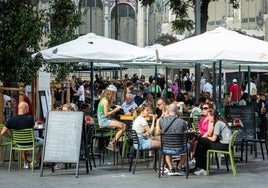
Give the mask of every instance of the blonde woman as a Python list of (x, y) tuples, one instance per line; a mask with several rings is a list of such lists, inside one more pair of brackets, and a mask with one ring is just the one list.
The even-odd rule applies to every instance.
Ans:
[(120, 110), (121, 107), (119, 106), (118, 105), (115, 109), (111, 110), (111, 105), (114, 104), (114, 101), (116, 97), (117, 89), (114, 85), (109, 85), (103, 92), (101, 98), (101, 99), (98, 105), (97, 114), (99, 126), (102, 128), (105, 127), (113, 129), (119, 129), (112, 141), (111, 141), (107, 147), (107, 149), (111, 150), (112, 151), (117, 151), (117, 142), (126, 129), (126, 124), (116, 120), (111, 120), (111, 116), (115, 114), (116, 112)]
[[(132, 129), (136, 131), (139, 138), (140, 146), (139, 150), (140, 149), (144, 150), (149, 149), (153, 149), (160, 148), (160, 141), (159, 137), (152, 137), (152, 134), (154, 130), (156, 115), (155, 115), (150, 114), (150, 109), (148, 105), (144, 104), (141, 104), (136, 111), (138, 116), (135, 119), (133, 123)], [(148, 124), (147, 120), (144, 118), (150, 115), (152, 116), (152, 123), (151, 128)], [(135, 146), (137, 150), (137, 146), (133, 145)]]

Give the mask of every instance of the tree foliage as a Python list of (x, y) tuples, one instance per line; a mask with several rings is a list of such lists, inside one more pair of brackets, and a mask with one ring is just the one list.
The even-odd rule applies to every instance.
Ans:
[[(175, 20), (173, 21), (172, 22), (172, 29), (177, 31), (181, 33), (185, 31), (189, 31), (193, 30), (194, 26), (194, 21), (190, 19), (188, 13), (190, 8), (195, 6), (195, 0), (169, 0), (170, 8), (175, 16)], [(214, 0), (200, 0), (201, 12), (201, 33), (204, 33), (206, 30), (208, 19), (208, 6), (211, 1), (216, 1)], [(147, 6), (147, 5), (151, 6), (155, 1), (156, 0), (138, 0), (141, 2), (142, 6)], [(233, 6), (233, 8), (238, 8), (239, 6), (239, 0), (229, 0), (229, 1)]]
[[(48, 35), (49, 40), (47, 44), (48, 47), (52, 47), (72, 40), (78, 37), (78, 35), (76, 31), (77, 27), (81, 24), (81, 13), (73, 2), (72, 0), (53, 0), (49, 2), (51, 4), (49, 12), (46, 16), (48, 21), (51, 25), (51, 31)], [(64, 80), (69, 73), (73, 72), (76, 67), (76, 63), (64, 63), (58, 64), (48, 63), (45, 71), (51, 72), (57, 76), (56, 80)]]
[(23, 82), (29, 84), (33, 79), (37, 70), (42, 66), (40, 61), (31, 59), (31, 50), (38, 51), (40, 46), (38, 44), (41, 39), (43, 31), (43, 24), (40, 20), (35, 6), (37, 1), (31, 0), (9, 0), (7, 1), (0, 1), (0, 68), (0, 80), (3, 82), (4, 86), (16, 86), (18, 82)]

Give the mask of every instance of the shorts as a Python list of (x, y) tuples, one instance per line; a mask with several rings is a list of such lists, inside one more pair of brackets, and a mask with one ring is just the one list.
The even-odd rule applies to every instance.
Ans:
[(188, 150), (190, 149), (190, 145), (191, 144), (187, 143), (187, 150), (186, 149), (186, 145), (184, 145), (184, 148), (182, 150), (178, 151), (166, 149), (163, 149), (163, 152), (167, 155), (185, 155), (187, 151)]
[[(147, 140), (147, 137), (143, 136), (139, 136), (139, 138), (140, 148), (138, 149), (142, 150), (146, 150), (151, 148), (151, 142), (148, 138)], [(137, 148), (137, 144), (135, 144), (133, 145), (136, 150)]]
[[(35, 147), (39, 147), (44, 145), (44, 139), (39, 137), (35, 137)], [(32, 147), (32, 143), (28, 143), (30, 144), (17, 144), (17, 147), (21, 148), (25, 148)]]
[(43, 146), (44, 144), (44, 139), (39, 137), (35, 137), (35, 147)]
[(98, 115), (98, 123), (100, 127), (109, 127), (111, 123), (111, 120), (103, 115)]

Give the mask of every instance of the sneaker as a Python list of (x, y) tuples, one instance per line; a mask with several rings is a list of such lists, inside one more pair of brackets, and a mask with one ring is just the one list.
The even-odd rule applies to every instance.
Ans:
[(176, 169), (175, 171), (175, 175), (180, 176), (184, 176), (185, 174), (185, 172), (179, 169)]
[[(166, 167), (165, 166), (163, 170), (165, 175), (166, 174), (169, 172), (169, 169)], [(160, 170), (161, 172), (162, 174), (162, 166)]]
[(171, 176), (175, 176), (175, 169), (172, 169), (168, 171), (167, 174), (167, 175)]
[(111, 144), (109, 144), (106, 148), (111, 151), (116, 152), (118, 152), (118, 148), (114, 146)]
[(24, 163), (23, 169), (24, 168), (25, 169), (29, 169), (29, 164), (28, 163)]
[(196, 171), (195, 170), (194, 175), (199, 175), (197, 176), (202, 175), (206, 175), (206, 171), (203, 169), (201, 169)]
[(64, 164), (62, 163), (57, 163), (54, 167), (55, 170), (63, 169), (64, 168)]

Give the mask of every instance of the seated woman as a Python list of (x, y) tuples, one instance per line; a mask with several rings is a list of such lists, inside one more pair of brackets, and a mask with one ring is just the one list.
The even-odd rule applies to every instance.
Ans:
[[(160, 144), (159, 137), (154, 137), (150, 138), (152, 135), (154, 129), (155, 123), (156, 115), (152, 115), (150, 114), (152, 117), (152, 124), (150, 128), (147, 121), (145, 118), (145, 117), (149, 115), (150, 111), (149, 105), (143, 104), (141, 105), (140, 105), (136, 111), (138, 116), (135, 119), (133, 123), (132, 129), (136, 131), (139, 138), (140, 146), (140, 148), (138, 149), (144, 150), (151, 149), (155, 149), (160, 148)], [(137, 149), (137, 146), (134, 145), (134, 148)]]
[(214, 126), (209, 121), (209, 113), (213, 108), (213, 103), (209, 102), (205, 102), (201, 108), (203, 116), (200, 120), (198, 124), (198, 131), (200, 135), (200, 136), (204, 137), (209, 136), (211, 136), (213, 132), (213, 128)]
[(228, 146), (232, 133), (228, 126), (227, 122), (220, 116), (217, 110), (212, 110), (209, 112), (208, 119), (212, 122), (214, 122), (214, 131), (212, 135), (208, 135), (201, 137), (198, 138), (198, 142), (196, 148), (195, 156), (196, 160), (196, 171), (193, 173), (196, 175), (205, 175), (206, 173), (205, 169), (206, 167), (206, 154), (208, 149), (223, 150), (228, 150)]
[[(211, 136), (213, 132), (214, 126), (213, 122), (210, 122), (210, 119), (209, 114), (213, 108), (213, 103), (209, 102), (207, 102), (203, 104), (201, 108), (203, 116), (200, 120), (198, 124), (198, 132), (200, 136), (200, 137), (204, 137)], [(190, 159), (193, 159), (195, 154), (195, 150), (197, 142), (197, 140), (191, 140), (189, 142), (191, 146)]]
[(103, 92), (101, 98), (100, 102), (99, 102), (97, 111), (98, 121), (99, 125), (101, 128), (106, 127), (113, 129), (119, 129), (112, 141), (111, 141), (107, 147), (107, 149), (111, 150), (112, 151), (118, 151), (117, 144), (117, 143), (119, 139), (122, 135), (126, 129), (126, 124), (116, 120), (111, 120), (110, 117), (122, 108), (118, 106), (114, 109), (112, 109), (110, 108), (114, 101), (116, 96), (117, 90), (117, 88), (113, 85), (109, 85)]

